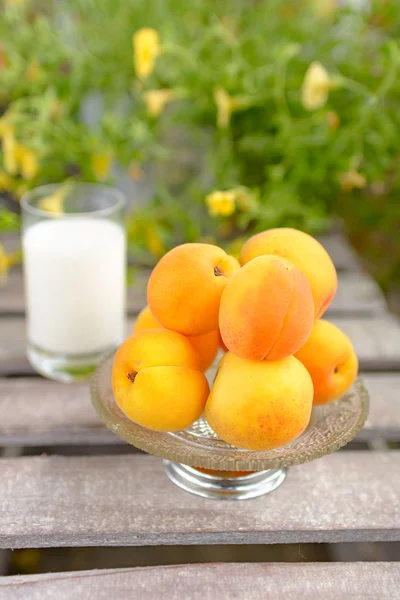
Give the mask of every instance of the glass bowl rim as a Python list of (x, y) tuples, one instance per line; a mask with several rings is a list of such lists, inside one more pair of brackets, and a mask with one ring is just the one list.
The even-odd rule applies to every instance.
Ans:
[[(225, 447), (215, 448), (200, 442), (201, 437), (192, 443), (179, 436), (189, 431), (175, 432), (159, 432), (145, 428), (129, 420), (119, 408), (113, 396), (114, 408), (123, 418), (118, 421), (111, 415), (101, 398), (103, 390), (98, 390), (99, 378), (114, 357), (110, 356), (98, 367), (91, 381), (91, 397), (93, 405), (102, 422), (115, 434), (125, 441), (143, 451), (161, 458), (193, 467), (226, 471), (258, 471), (292, 466), (309, 462), (336, 451), (350, 442), (361, 430), (368, 416), (369, 404), (369, 396), (362, 379), (358, 377), (349, 391), (340, 398), (328, 404), (314, 407), (309, 427), (297, 438), (285, 446), (273, 450), (257, 451), (242, 449), (231, 446), (218, 439)], [(325, 428), (320, 424), (332, 417), (336, 424), (339, 420), (335, 415), (343, 404), (350, 401), (352, 395), (355, 399), (351, 407), (352, 421), (337, 432)], [(321, 445), (311, 448), (306, 445), (302, 451), (297, 452), (291, 451), (291, 446), (300, 441), (307, 434), (313, 433), (331, 434), (332, 439)], [(128, 423), (135, 433), (124, 430), (124, 421)], [(318, 412), (326, 411), (325, 417), (318, 419)], [(279, 451), (283, 456), (273, 456)]]

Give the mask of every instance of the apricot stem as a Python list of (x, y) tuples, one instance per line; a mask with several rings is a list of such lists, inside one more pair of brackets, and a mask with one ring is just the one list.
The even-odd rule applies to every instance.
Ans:
[(222, 272), (219, 267), (215, 266), (217, 267), (214, 267), (214, 275), (217, 276), (222, 276), (223, 273)]
[(133, 383), (135, 380), (137, 373), (128, 373), (127, 376), (128, 379)]

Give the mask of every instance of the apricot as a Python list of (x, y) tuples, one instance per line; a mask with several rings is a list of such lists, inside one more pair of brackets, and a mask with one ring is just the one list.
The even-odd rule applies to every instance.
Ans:
[(314, 404), (319, 405), (328, 403), (342, 396), (352, 385), (357, 375), (358, 369), (358, 360), (350, 340), (340, 329), (330, 322), (323, 320), (317, 320), (309, 338), (306, 343), (295, 355), (307, 369), (312, 379), (314, 387)]
[(320, 243), (313, 237), (301, 231), (290, 228), (278, 228), (265, 231), (252, 237), (244, 244), (240, 256), (240, 261), (242, 265), (261, 255), (276, 255), (287, 259), (302, 271), (308, 279), (310, 285), (315, 307), (315, 318), (320, 318), (331, 302), (337, 290), (337, 276), (335, 267), (329, 255)]
[[(205, 372), (212, 364), (216, 356), (220, 341), (220, 335), (218, 330), (213, 331), (199, 336), (186, 336), (188, 340), (198, 355), (198, 369)], [(147, 305), (139, 314), (134, 325), (133, 333), (147, 329), (162, 329), (162, 327), (157, 321), (152, 314), (149, 307)]]
[(157, 321), (151, 312), (150, 308), (146, 305), (139, 313), (135, 321), (132, 333), (136, 333), (143, 330), (152, 329), (163, 329), (162, 325)]
[(261, 256), (252, 260), (241, 268), (228, 282), (222, 295), (220, 307), (219, 324), (222, 340), (229, 350), (242, 358), (250, 360), (279, 360), (291, 355), (298, 350), (306, 341), (311, 332), (314, 321), (314, 306), (309, 284), (304, 274), (290, 262), (275, 256)]
[(205, 371), (211, 366), (215, 359), (218, 351), (220, 337), (218, 329), (198, 336), (188, 336), (187, 338), (196, 352), (199, 358), (199, 368), (201, 371)]
[(178, 246), (163, 256), (154, 269), (149, 279), (147, 291), (148, 305), (155, 318), (165, 328), (190, 336), (196, 336), (211, 332), (218, 328), (218, 314), (221, 295), (227, 282), (233, 273), (239, 270), (240, 266), (237, 260), (227, 254), (222, 249), (210, 244), (193, 243)]
[(118, 349), (115, 357), (114, 364), (123, 362), (131, 367), (136, 372), (144, 368), (155, 366), (181, 366), (194, 369), (198, 369), (198, 356), (188, 340), (183, 336), (175, 332), (162, 329), (151, 329), (136, 333), (126, 340)]
[(291, 356), (279, 361), (247, 361), (228, 352), (222, 359), (205, 408), (205, 417), (210, 426), (222, 440), (237, 447), (252, 450), (269, 450), (287, 444), (301, 434), (309, 423), (312, 407), (313, 387), (310, 375), (300, 361)]
[(227, 352), (228, 350), (228, 349), (224, 343), (222, 339), (222, 337), (220, 332), (218, 329), (219, 337), (219, 347), (223, 352)]
[(186, 338), (178, 333), (160, 329), (150, 329), (134, 334), (122, 344), (115, 355), (112, 374), (112, 387), (117, 404), (129, 419), (142, 426), (158, 431), (174, 431), (188, 427), (202, 415), (209, 391), (209, 386), (204, 374), (196, 369), (198, 358), (193, 348)]

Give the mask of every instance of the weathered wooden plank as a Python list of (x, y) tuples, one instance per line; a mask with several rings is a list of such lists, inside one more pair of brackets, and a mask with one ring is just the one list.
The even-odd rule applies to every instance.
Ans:
[(321, 563), (260, 563), (196, 564), (124, 569), (112, 569), (9, 577), (0, 579), (0, 600), (54, 600), (68, 600), (72, 599), (99, 600), (113, 598), (128, 600), (135, 598), (154, 600), (162, 599), (179, 600), (186, 598), (193, 600), (214, 600), (218, 598), (226, 600), (241, 598), (248, 600), (270, 599), (277, 600), (335, 600), (343, 596), (347, 600), (386, 600), (392, 600), (397, 597), (400, 584), (400, 564), (392, 562)]
[(23, 276), (21, 270), (12, 270), (8, 276), (7, 281), (2, 283), (0, 286), (0, 315), (15, 314), (23, 314), (25, 311), (25, 303), (23, 285)]
[[(93, 408), (90, 399), (89, 386), (85, 384), (68, 386), (38, 378), (0, 379), (0, 446), (35, 446), (85, 444), (104, 444), (111, 445), (124, 443), (121, 439), (103, 426)], [(364, 429), (360, 433), (357, 439), (366, 441), (378, 438), (386, 438), (400, 442), (400, 373), (398, 374), (371, 374), (364, 377), (370, 396), (370, 413)]]
[(325, 248), (331, 257), (337, 269), (340, 270), (355, 271), (360, 270), (360, 264), (355, 251), (351, 246), (345, 235), (339, 232), (335, 232), (322, 236), (316, 236)]
[[(347, 314), (354, 316), (371, 315), (383, 312), (386, 308), (386, 302), (383, 294), (376, 282), (367, 274), (359, 272), (344, 272), (339, 274), (339, 284), (337, 293), (327, 313), (338, 315)], [(7, 284), (0, 289), (0, 315), (19, 315), (24, 313), (25, 309), (22, 274), (20, 271), (13, 271), (9, 277)], [(128, 312), (132, 315), (137, 314), (146, 303), (146, 288), (150, 271), (145, 269), (138, 269), (134, 282), (128, 289)]]
[[(372, 318), (352, 318), (334, 317), (329, 319), (345, 331), (352, 341), (359, 358), (361, 371), (400, 370), (400, 321), (393, 316), (386, 313)], [(33, 372), (25, 357), (25, 325), (22, 317), (9, 317), (0, 319), (0, 375), (32, 374)], [(127, 332), (131, 330), (133, 323), (133, 319), (129, 319)]]
[(395, 370), (399, 370), (400, 366), (400, 320), (390, 314), (386, 314), (378, 317), (365, 319), (361, 318), (344, 318), (340, 317), (328, 318), (339, 327), (348, 335), (352, 342), (359, 359), (360, 369), (364, 371)]
[(0, 501), (0, 548), (103, 545), (226, 544), (358, 541), (400, 541), (400, 452), (348, 452), (337, 453), (290, 470), (285, 483), (270, 495), (249, 501), (232, 503), (227, 511), (225, 503), (193, 496), (173, 485), (164, 474), (161, 459), (142, 455), (87, 457), (37, 457), (0, 460), (0, 479), (2, 486)]
[[(19, 233), (4, 233), (0, 236), (0, 240), (4, 247), (7, 253), (18, 251), (21, 247), (21, 242)], [(0, 199), (0, 206), (2, 203)]]
[(76, 444), (116, 444), (124, 442), (103, 426), (93, 408), (90, 397), (89, 385), (85, 384), (67, 385), (48, 381), (41, 378), (12, 378), (8, 379), (0, 379), (0, 446), (22, 445), (26, 446)]
[(364, 317), (376, 315), (387, 310), (387, 304), (383, 293), (376, 282), (368, 275), (364, 273), (351, 273), (345, 272), (338, 275), (338, 289), (336, 295), (333, 300), (326, 313), (328, 318), (332, 318), (342, 316)]
[(400, 373), (371, 373), (363, 376), (365, 382), (370, 396), (370, 408), (368, 417), (364, 427), (357, 438), (368, 441), (374, 438), (384, 438), (395, 441), (400, 441)]
[(16, 374), (31, 373), (32, 370), (27, 361), (25, 354), (26, 335), (25, 334), (25, 322), (23, 318), (19, 317), (0, 318), (0, 375), (9, 373)]

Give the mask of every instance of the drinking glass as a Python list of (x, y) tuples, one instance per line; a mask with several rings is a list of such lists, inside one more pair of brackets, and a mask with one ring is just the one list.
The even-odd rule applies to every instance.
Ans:
[(29, 191), (22, 197), (22, 240), (27, 320), (27, 352), (28, 360), (36, 371), (49, 378), (65, 382), (70, 382), (88, 378), (101, 360), (118, 346), (124, 338), (125, 330), (126, 262), (126, 242), (123, 221), (125, 199), (120, 191), (108, 186), (80, 183), (70, 183), (61, 185), (47, 185)]

